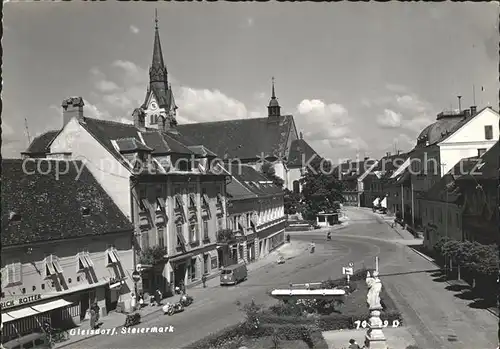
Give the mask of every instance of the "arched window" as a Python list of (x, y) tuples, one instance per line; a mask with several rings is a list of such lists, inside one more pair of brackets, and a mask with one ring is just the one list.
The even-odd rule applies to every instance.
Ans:
[(296, 193), (300, 193), (300, 185), (298, 180), (295, 180), (293, 183), (293, 192)]

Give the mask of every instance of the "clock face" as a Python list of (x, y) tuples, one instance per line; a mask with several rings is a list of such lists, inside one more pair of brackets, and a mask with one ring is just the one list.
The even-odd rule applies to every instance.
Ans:
[(157, 105), (154, 101), (150, 106), (152, 110), (156, 110), (157, 109)]

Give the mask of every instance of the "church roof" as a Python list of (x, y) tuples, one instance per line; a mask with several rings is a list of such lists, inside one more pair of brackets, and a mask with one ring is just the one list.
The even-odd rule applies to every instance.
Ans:
[[(96, 236), (116, 232), (134, 230), (132, 225), (81, 161), (73, 160), (64, 164), (65, 171), (59, 171), (56, 177), (55, 172), (51, 173), (50, 169), (56, 169), (58, 160), (38, 159), (33, 162), (25, 162), (21, 159), (3, 159), (2, 164), (2, 186), (1, 190), (2, 200), (1, 207), (3, 216), (11, 212), (16, 213), (17, 219), (2, 227), (1, 242), (3, 246), (9, 246), (37, 242), (43, 242), (87, 236)], [(81, 173), (78, 172), (81, 167)]]
[(288, 115), (284, 116), (280, 116), (278, 122), (272, 123), (267, 118), (240, 119), (180, 125), (176, 126), (180, 133), (195, 141), (198, 144), (202, 144), (220, 157), (224, 157), (226, 154), (229, 158), (250, 159), (255, 159), (260, 157), (264, 154), (266, 156), (276, 156), (285, 149), (290, 131), (294, 124), (293, 116)]
[(316, 156), (316, 158), (320, 159), (319, 155), (312, 148), (304, 139), (298, 139), (291, 142), (290, 150), (287, 161), (287, 167), (291, 168), (292, 167), (304, 167), (307, 162), (311, 159)]

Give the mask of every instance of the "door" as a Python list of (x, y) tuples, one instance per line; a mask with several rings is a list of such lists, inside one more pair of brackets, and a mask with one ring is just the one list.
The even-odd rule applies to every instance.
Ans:
[(210, 255), (206, 254), (204, 256), (204, 263), (203, 261), (204, 266), (203, 268), (204, 274), (208, 274), (209, 272), (209, 256)]
[(186, 269), (186, 264), (184, 263), (180, 263), (182, 264), (177, 264), (174, 269), (174, 278), (175, 286), (180, 286), (180, 283), (185, 281)]
[(89, 293), (85, 292), (86, 293), (82, 293), (80, 300), (80, 320), (82, 321), (84, 320), (87, 313), (87, 311), (89, 308)]

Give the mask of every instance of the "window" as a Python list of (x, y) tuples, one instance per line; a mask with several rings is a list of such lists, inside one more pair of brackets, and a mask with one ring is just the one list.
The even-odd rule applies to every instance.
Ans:
[(175, 197), (176, 209), (182, 209), (183, 207), (183, 200), (180, 194), (176, 194)]
[(485, 148), (481, 148), (479, 149), (478, 150), (478, 157), (480, 157), (485, 153), (487, 149)]
[(197, 205), (196, 204), (196, 197), (194, 193), (190, 193), (189, 196), (189, 208), (192, 209), (196, 209)]
[(190, 278), (191, 280), (195, 280), (196, 278), (196, 262), (197, 262), (196, 258), (192, 258), (189, 270)]
[(182, 224), (179, 224), (179, 222), (176, 226), (177, 243), (176, 246), (179, 247), (183, 247), (185, 243), (183, 233), (183, 228)]
[(113, 246), (106, 251), (106, 260), (107, 266), (118, 264), (120, 260), (118, 254), (118, 252)]
[(207, 194), (207, 188), (203, 187), (202, 186), (201, 191), (202, 196)]
[(493, 139), (493, 129), (492, 125), (486, 125), (485, 127), (484, 125), (485, 134), (485, 138), (486, 140), (490, 140)]
[(198, 241), (197, 236), (198, 227), (197, 222), (191, 222), (189, 226), (189, 233), (190, 231), (189, 238), (190, 242), (194, 242)]
[[(205, 219), (203, 221), (203, 229), (204, 239), (207, 240), (209, 239), (209, 232), (208, 225), (208, 221), (209, 220)], [(219, 219), (218, 220), (219, 222)]]
[(22, 265), (20, 261), (19, 260), (15, 260), (8, 264), (6, 268), (7, 268), (7, 285), (9, 285), (18, 284), (22, 282)]
[(223, 220), (222, 218), (218, 218), (217, 221), (217, 231), (219, 231), (223, 229)]
[(144, 251), (145, 250), (149, 248), (149, 235), (147, 231), (142, 231), (141, 234), (141, 247)]
[(208, 274), (209, 272), (209, 265), (210, 261), (209, 257), (210, 258), (209, 254), (205, 254), (204, 257), (204, 274)]
[(438, 219), (439, 223), (442, 223), (443, 218), (442, 215), (442, 211), (440, 210), (438, 210)]
[(165, 246), (164, 241), (164, 228), (162, 227), (157, 227), (157, 235), (158, 243), (159, 247), (163, 247)]
[(79, 252), (77, 255), (77, 260), (78, 258), (77, 265), (77, 270), (79, 271), (83, 271), (91, 268), (95, 266), (94, 265), (90, 257), (90, 256), (89, 252)]
[(62, 274), (62, 269), (56, 256), (50, 255), (45, 258), (44, 263), (45, 265), (44, 270), (45, 274), (45, 278), (48, 278), (58, 274)]
[(448, 224), (451, 225), (452, 225), (452, 217), (451, 212), (448, 212)]
[(160, 212), (164, 211), (165, 207), (165, 202), (163, 198), (159, 197), (157, 197), (156, 202), (156, 212)]

